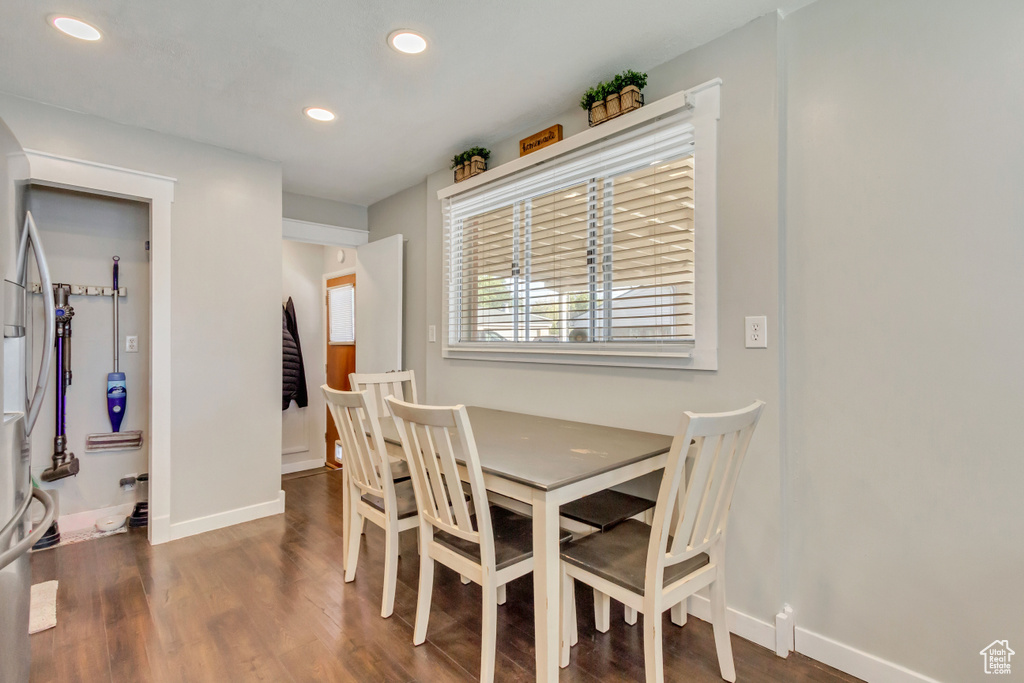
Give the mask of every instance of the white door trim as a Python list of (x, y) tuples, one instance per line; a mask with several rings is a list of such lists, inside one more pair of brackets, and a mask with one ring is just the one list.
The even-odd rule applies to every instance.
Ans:
[(170, 518), (171, 480), (171, 208), (174, 196), (175, 178), (32, 150), (24, 150), (29, 164), (31, 181), (38, 184), (95, 194), (144, 201), (150, 205), (150, 285), (151, 289), (150, 316), (151, 361), (150, 366), (149, 465), (150, 485), (149, 500), (150, 518), (148, 533), (150, 543), (155, 545), (171, 540)]
[(347, 247), (357, 247), (368, 242), (368, 231), (286, 218), (282, 219), (282, 238), (288, 240), (323, 245)]

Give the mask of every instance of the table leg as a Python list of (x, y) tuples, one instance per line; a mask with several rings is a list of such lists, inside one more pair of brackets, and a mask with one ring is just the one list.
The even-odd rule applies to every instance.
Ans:
[(349, 528), (351, 511), (350, 512), (351, 495), (347, 470), (343, 465), (342, 470), (342, 489), (343, 493), (342, 510), (343, 519), (342, 530), (342, 567), (343, 573), (347, 568), (347, 561), (348, 551), (347, 540), (349, 532)]
[(536, 680), (540, 683), (552, 683), (558, 680), (560, 586), (558, 532), (558, 505), (547, 501), (544, 491), (536, 491), (533, 501), (534, 597), (536, 648)]

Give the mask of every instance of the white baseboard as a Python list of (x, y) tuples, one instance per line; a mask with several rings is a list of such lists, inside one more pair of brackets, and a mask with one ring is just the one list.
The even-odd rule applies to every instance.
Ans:
[(254, 520), (284, 512), (285, 502), (285, 492), (281, 490), (277, 499), (241, 508), (181, 522), (170, 524), (169, 529), (168, 540), (174, 540)]
[(865, 652), (799, 627), (795, 628), (795, 650), (799, 653), (871, 683), (940, 683), (936, 679), (929, 677)]
[(325, 462), (323, 458), (319, 458), (286, 463), (282, 463), (281, 473), (282, 475), (319, 468), (324, 466)]
[(60, 532), (71, 532), (94, 527), (97, 520), (112, 516), (127, 517), (132, 511), (134, 503), (127, 503), (115, 506), (59, 516), (57, 521)]
[[(737, 635), (774, 652), (776, 648), (776, 635), (774, 626), (757, 618), (727, 607), (727, 619), (729, 631)], [(704, 621), (711, 622), (711, 614), (710, 599), (696, 593), (688, 598), (688, 613)]]
[(168, 515), (158, 517), (151, 516), (149, 520), (149, 540), (151, 545), (158, 545), (172, 540), (170, 533), (170, 519)]

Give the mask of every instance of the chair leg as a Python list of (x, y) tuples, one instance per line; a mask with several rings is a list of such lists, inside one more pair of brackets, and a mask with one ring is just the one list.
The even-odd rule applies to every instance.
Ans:
[(735, 682), (736, 678), (730, 635), (728, 628), (726, 607), (724, 579), (722, 569), (718, 568), (719, 574), (715, 580), (710, 586), (711, 617), (716, 647), (722, 678), (730, 683)]
[(610, 626), (610, 597), (594, 588), (594, 601), (595, 627), (598, 632), (603, 633), (608, 633)]
[(482, 585), (482, 618), (481, 653), (481, 660), (480, 679), (481, 683), (492, 683), (494, 679), (496, 650), (497, 591), (497, 587), (494, 581), (493, 574), (488, 574), (485, 569)]
[(363, 518), (356, 508), (350, 511), (350, 523), (351, 525), (348, 537), (347, 559), (344, 582), (352, 582), (355, 578), (361, 539), (360, 531), (362, 527)]
[(646, 683), (664, 683), (664, 672), (662, 642), (662, 618), (658, 605), (645, 603), (645, 615), (643, 631)]
[(570, 646), (575, 646), (578, 642), (578, 622), (576, 606), (575, 591), (575, 579), (569, 579), (570, 611), (571, 609), (570, 622), (571, 631), (570, 636)]
[[(434, 559), (426, 552), (421, 552), (417, 604), (414, 630), (413, 645), (420, 645), (425, 641), (430, 611), (434, 570)], [(425, 551), (429, 547), (429, 543), (423, 538), (422, 546)]]
[(684, 598), (682, 601), (671, 607), (671, 622), (675, 625), (681, 627), (685, 625), (687, 621), (687, 599)]
[(560, 635), (560, 642), (559, 665), (561, 669), (567, 667), (570, 661), (571, 636), (572, 626), (571, 622), (574, 617), (572, 606), (573, 599), (572, 590), (573, 579), (569, 577), (562, 566), (560, 572), (561, 576)]
[(624, 605), (624, 619), (625, 623), (631, 626), (636, 625), (637, 621), (637, 610)]
[(502, 605), (506, 604), (507, 595), (506, 594), (506, 590), (507, 584), (503, 584), (497, 587), (497, 604)]
[(388, 618), (393, 612), (397, 581), (397, 571), (399, 556), (399, 534), (397, 526), (397, 520), (388, 520), (385, 532), (385, 544), (384, 582), (381, 617)]

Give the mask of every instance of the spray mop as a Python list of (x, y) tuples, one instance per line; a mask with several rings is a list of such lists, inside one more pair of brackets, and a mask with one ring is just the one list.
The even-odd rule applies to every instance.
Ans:
[(113, 256), (113, 372), (107, 374), (107, 408), (112, 430), (111, 433), (86, 435), (86, 452), (93, 452), (127, 450), (141, 449), (143, 440), (141, 431), (131, 431), (121, 432), (120, 428), (125, 415), (127, 404), (126, 374), (119, 371), (119, 319), (118, 315), (119, 293), (119, 256)]

